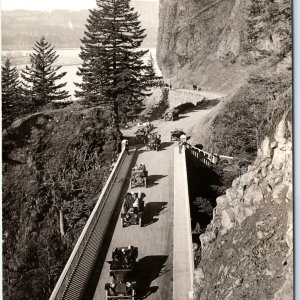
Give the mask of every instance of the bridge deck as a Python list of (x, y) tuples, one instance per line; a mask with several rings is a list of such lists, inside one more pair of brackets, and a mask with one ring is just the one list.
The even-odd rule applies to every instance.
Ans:
[(172, 257), (173, 193), (173, 146), (160, 151), (146, 151), (144, 147), (139, 151), (137, 159), (137, 164), (145, 163), (149, 173), (149, 187), (134, 188), (134, 192), (140, 190), (146, 194), (145, 200), (145, 207), (142, 227), (135, 225), (123, 228), (121, 227), (120, 208), (117, 213), (115, 228), (112, 229), (112, 234), (108, 249), (103, 267), (99, 277), (96, 273), (92, 275), (92, 280), (97, 281), (95, 292), (92, 298), (84, 297), (87, 299), (101, 300), (105, 299), (104, 287), (105, 283), (110, 282), (109, 269), (112, 251), (117, 247), (130, 245), (137, 246), (139, 251), (137, 267), (134, 276), (137, 283), (137, 291), (139, 295), (151, 300), (165, 300), (172, 299), (172, 265), (173, 261)]

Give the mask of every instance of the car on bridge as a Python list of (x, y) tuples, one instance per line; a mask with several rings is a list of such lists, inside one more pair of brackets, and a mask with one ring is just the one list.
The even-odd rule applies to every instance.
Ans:
[(130, 181), (130, 188), (133, 188), (141, 186), (147, 187), (148, 170), (147, 172), (146, 167), (144, 164), (140, 164), (139, 166), (136, 166), (132, 169)]
[(178, 141), (180, 140), (180, 136), (182, 135), (186, 135), (186, 133), (182, 130), (184, 129), (177, 128), (176, 127), (174, 131), (171, 131), (171, 142), (174, 141)]
[(135, 133), (135, 140), (136, 144), (145, 144), (146, 142), (146, 132), (145, 128), (141, 127), (143, 128), (138, 128), (138, 129)]
[(110, 276), (112, 276), (112, 283), (105, 283), (106, 300), (112, 299), (119, 300), (124, 299), (128, 299), (135, 300), (136, 293), (135, 288), (137, 283), (131, 279), (134, 268), (135, 268), (136, 260), (138, 256), (138, 248), (133, 246), (128, 247), (119, 247), (114, 250), (112, 254), (112, 260), (110, 264)]
[(147, 150), (154, 150), (158, 151), (160, 147), (161, 141), (161, 135), (156, 132), (151, 134), (150, 133), (148, 140), (147, 146)]
[(173, 108), (175, 109), (172, 109), (168, 111), (164, 114), (164, 120), (167, 121), (171, 121), (178, 120), (179, 116), (179, 109)]
[(130, 225), (138, 225), (142, 226), (142, 216), (144, 209), (144, 201), (145, 193), (133, 193), (135, 192), (130, 193), (128, 192), (125, 197), (122, 209), (121, 216), (121, 226), (124, 227)]

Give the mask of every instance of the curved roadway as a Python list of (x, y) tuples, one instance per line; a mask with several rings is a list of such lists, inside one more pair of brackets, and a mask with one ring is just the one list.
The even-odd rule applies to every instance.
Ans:
[[(146, 164), (149, 176), (148, 187), (136, 188), (132, 190), (136, 191), (140, 190), (146, 194), (145, 200), (145, 208), (143, 216), (142, 228), (135, 224), (122, 229), (120, 219), (120, 204), (113, 221), (110, 237), (106, 241), (107, 247), (104, 252), (100, 253), (103, 257), (101, 264), (99, 262), (99, 274), (97, 274), (96, 267), (92, 274), (91, 279), (94, 283), (94, 287), (88, 287), (92, 296), (84, 296), (84, 299), (105, 300), (104, 284), (111, 281), (110, 275), (109, 264), (113, 250), (117, 247), (132, 245), (137, 246), (139, 251), (137, 268), (136, 273), (137, 289), (141, 298), (152, 300), (169, 300), (173, 299), (172, 287), (173, 239), (173, 168), (174, 154), (173, 143), (170, 142), (170, 132), (176, 128), (181, 128), (188, 133), (192, 131), (192, 126), (201, 118), (209, 112), (209, 109), (203, 110), (193, 110), (188, 113), (182, 114), (179, 120), (174, 122), (154, 121), (155, 131), (159, 131), (162, 136), (162, 147), (160, 151), (147, 151), (144, 146), (138, 150), (136, 164), (142, 163)], [(125, 184), (123, 195), (129, 188), (129, 178), (130, 174), (128, 174), (128, 178)], [(124, 134), (132, 135), (135, 129), (129, 130)]]

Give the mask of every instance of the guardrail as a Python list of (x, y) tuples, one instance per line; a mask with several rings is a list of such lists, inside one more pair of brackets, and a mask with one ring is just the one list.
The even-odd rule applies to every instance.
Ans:
[(198, 159), (203, 163), (208, 166), (211, 165), (212, 161), (212, 154), (200, 149), (190, 145), (188, 145), (187, 149), (192, 155)]
[(119, 197), (116, 197), (116, 201), (107, 201), (113, 185), (123, 163), (125, 156), (126, 156), (125, 149), (123, 149), (105, 185), (93, 210), (78, 240), (60, 277), (50, 297), (50, 300), (62, 299), (71, 300), (80, 299), (87, 283), (95, 262), (112, 215)]
[(236, 159), (233, 157), (222, 155), (213, 154), (205, 151), (196, 147), (192, 146), (189, 144), (187, 144), (187, 148), (192, 155), (204, 163), (204, 164), (209, 166), (209, 165), (218, 163), (220, 159), (224, 159), (233, 160)]

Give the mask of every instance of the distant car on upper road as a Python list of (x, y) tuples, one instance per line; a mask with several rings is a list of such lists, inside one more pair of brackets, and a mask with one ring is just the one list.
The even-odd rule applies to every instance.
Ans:
[(164, 120), (167, 121), (171, 121), (178, 120), (179, 116), (179, 110), (174, 108), (175, 109), (172, 109), (168, 111), (164, 114)]

